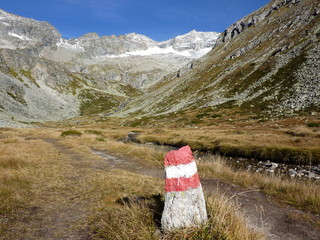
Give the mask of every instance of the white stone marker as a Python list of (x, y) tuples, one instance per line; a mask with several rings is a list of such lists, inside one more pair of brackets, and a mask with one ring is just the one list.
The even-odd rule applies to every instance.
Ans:
[(176, 229), (199, 225), (207, 221), (207, 214), (204, 197), (195, 161), (192, 155), (192, 152), (189, 146), (185, 146), (176, 151), (170, 151), (165, 157), (164, 164), (166, 173), (165, 188), (165, 205), (161, 220), (162, 228), (165, 232)]

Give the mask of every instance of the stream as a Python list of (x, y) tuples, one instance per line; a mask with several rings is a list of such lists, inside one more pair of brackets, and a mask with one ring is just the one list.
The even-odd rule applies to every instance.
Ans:
[[(268, 161), (265, 162), (254, 159), (243, 158), (239, 157), (227, 157), (221, 156), (206, 152), (194, 151), (193, 155), (197, 161), (210, 161), (214, 158), (220, 157), (229, 166), (235, 171), (240, 170), (244, 170), (244, 171), (261, 173), (270, 175), (274, 175), (293, 178), (302, 179), (312, 179), (320, 182), (320, 165), (301, 165), (280, 163), (276, 163)], [(159, 151), (168, 152), (172, 150), (176, 150), (179, 148), (166, 145), (159, 145), (151, 142), (145, 143), (130, 142), (130, 144), (134, 144), (145, 147), (153, 149)]]

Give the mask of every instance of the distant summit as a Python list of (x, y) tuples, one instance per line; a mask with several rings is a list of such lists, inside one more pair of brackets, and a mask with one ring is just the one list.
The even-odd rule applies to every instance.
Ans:
[[(186, 56), (192, 58), (198, 58), (210, 50), (214, 45), (220, 33), (212, 32), (198, 32), (194, 30), (188, 33), (166, 41), (161, 42), (157, 42), (144, 35), (135, 33), (131, 33), (120, 36), (100, 36), (96, 33), (88, 33), (78, 38), (64, 39), (58, 31), (53, 26), (46, 22), (42, 22), (31, 19), (17, 16), (0, 9), (0, 48), (18, 49), (29, 48), (35, 48), (39, 49), (48, 48), (41, 54), (51, 60), (58, 61), (67, 61), (74, 57), (79, 53), (82, 53), (80, 58), (88, 58), (105, 56), (106, 57), (122, 57), (132, 55), (139, 55), (166, 54), (171, 53)], [(55, 57), (51, 58), (52, 54)]]
[(167, 41), (159, 42), (153, 40), (146, 36), (135, 33), (130, 33), (120, 36), (100, 36), (96, 33), (88, 33), (78, 38), (66, 39), (62, 37), (58, 30), (48, 23), (14, 15), (0, 9), (0, 118), (5, 126), (11, 119), (26, 121), (41, 121), (65, 119), (81, 115), (100, 114), (107, 115), (119, 110), (119, 106), (125, 106), (126, 102), (142, 94), (146, 88), (155, 84), (168, 74), (177, 71), (182, 67), (210, 51), (214, 45), (219, 33), (194, 31)]

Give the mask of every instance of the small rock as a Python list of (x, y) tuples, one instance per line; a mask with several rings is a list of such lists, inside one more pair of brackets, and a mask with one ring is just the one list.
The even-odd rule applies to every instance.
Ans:
[(267, 162), (263, 164), (263, 166), (268, 167), (272, 167), (272, 163), (268, 160)]
[(303, 175), (300, 171), (299, 174), (298, 172), (296, 176), (300, 178), (304, 176), (304, 173)]
[(271, 168), (274, 169), (278, 168), (279, 165), (277, 163), (273, 163), (272, 161), (271, 166), (272, 164)]
[(312, 169), (315, 173), (320, 174), (320, 168), (318, 167), (313, 167), (313, 169)]
[(316, 176), (316, 174), (312, 172), (308, 172), (308, 177), (311, 178), (315, 178)]
[(293, 177), (297, 175), (297, 171), (296, 171), (293, 169), (289, 169), (288, 174), (290, 177)]

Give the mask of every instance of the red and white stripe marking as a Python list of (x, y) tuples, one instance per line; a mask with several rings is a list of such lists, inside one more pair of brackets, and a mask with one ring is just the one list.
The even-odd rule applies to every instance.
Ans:
[(189, 146), (185, 146), (176, 151), (171, 151), (165, 156), (165, 160), (164, 162), (166, 174), (165, 191), (168, 192), (178, 192), (185, 191), (198, 188), (200, 185), (200, 181), (199, 176), (197, 170), (196, 164), (192, 155), (192, 152)]

